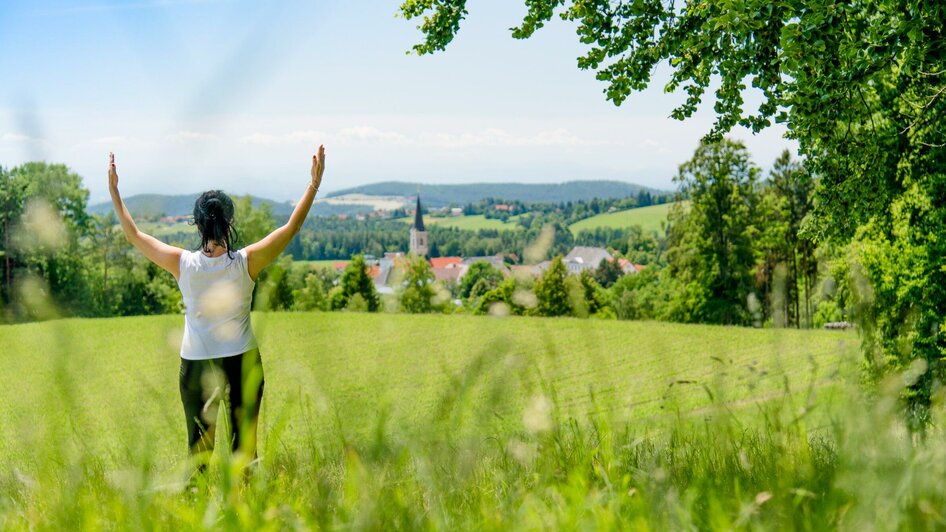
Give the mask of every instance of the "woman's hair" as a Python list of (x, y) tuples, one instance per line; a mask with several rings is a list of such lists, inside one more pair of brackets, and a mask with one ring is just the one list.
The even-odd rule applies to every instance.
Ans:
[(233, 259), (232, 252), (233, 245), (237, 238), (236, 232), (233, 227), (234, 205), (230, 197), (221, 190), (210, 190), (200, 195), (195, 202), (193, 214), (193, 222), (197, 227), (201, 238), (200, 249), (207, 250), (208, 243), (212, 242), (226, 247), (228, 255)]

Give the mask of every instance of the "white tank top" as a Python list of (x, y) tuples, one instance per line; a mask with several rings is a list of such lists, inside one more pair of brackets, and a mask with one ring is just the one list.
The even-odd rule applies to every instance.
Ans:
[(178, 284), (182, 294), (185, 311), (184, 332), (180, 355), (183, 359), (200, 360), (226, 357), (241, 354), (257, 347), (250, 320), (250, 307), (255, 283), (249, 276), (245, 248), (233, 253), (232, 259), (225, 253), (217, 257), (208, 257), (202, 253), (183, 250), (180, 260), (180, 274)]

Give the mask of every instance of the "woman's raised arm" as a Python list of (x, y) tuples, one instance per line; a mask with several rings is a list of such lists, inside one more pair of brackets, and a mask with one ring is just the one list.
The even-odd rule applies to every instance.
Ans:
[(303, 225), (320, 184), (324, 170), (325, 156), (324, 146), (320, 145), (318, 153), (312, 157), (311, 180), (286, 224), (276, 229), (258, 242), (246, 247), (249, 275), (254, 281), (260, 272), (280, 255)]
[(180, 271), (179, 262), (183, 250), (179, 248), (166, 244), (155, 238), (139, 230), (124, 203), (118, 190), (118, 177), (113, 153), (109, 153), (109, 190), (115, 211), (118, 217), (124, 234), (128, 241), (141, 252), (147, 258), (173, 275), (175, 279), (179, 279)]

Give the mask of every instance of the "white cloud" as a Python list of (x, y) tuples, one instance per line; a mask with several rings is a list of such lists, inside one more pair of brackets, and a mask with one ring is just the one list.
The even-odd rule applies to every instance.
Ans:
[(400, 133), (393, 131), (387, 131), (371, 126), (355, 126), (341, 129), (337, 135), (338, 139), (345, 141), (349, 140), (362, 141), (377, 141), (385, 143), (398, 144), (405, 144), (414, 142), (410, 138)]
[(260, 133), (256, 133), (242, 137), (239, 142), (246, 144), (258, 144), (262, 145), (283, 144), (314, 144), (323, 143), (329, 137), (326, 133), (318, 131), (306, 130), (304, 131), (296, 131), (282, 135), (277, 135)]
[(0, 137), (0, 142), (19, 143), (43, 142), (43, 139), (36, 138), (21, 134), (15, 133), (3, 133)]
[(283, 134), (255, 133), (243, 137), (238, 140), (244, 144), (271, 145), (337, 143), (375, 143), (393, 145), (433, 146), (443, 148), (464, 148), (486, 146), (525, 146), (530, 147), (603, 145), (611, 142), (581, 138), (564, 128), (543, 130), (527, 134), (514, 134), (502, 128), (487, 128), (472, 132), (422, 132), (415, 135), (366, 125), (341, 128), (334, 133), (306, 130)]
[(170, 135), (167, 135), (166, 140), (173, 142), (187, 143), (196, 142), (210, 142), (219, 140), (218, 136), (212, 134), (190, 131), (181, 131)]
[(115, 147), (120, 146), (139, 145), (143, 143), (142, 141), (134, 137), (122, 136), (107, 136), (95, 138), (83, 144), (98, 146), (108, 146)]
[(424, 143), (447, 148), (463, 148), (481, 146), (549, 146), (580, 145), (596, 145), (605, 144), (607, 142), (583, 139), (563, 128), (540, 131), (534, 134), (518, 135), (499, 128), (487, 128), (478, 132), (457, 134), (445, 133), (437, 133), (425, 136)]

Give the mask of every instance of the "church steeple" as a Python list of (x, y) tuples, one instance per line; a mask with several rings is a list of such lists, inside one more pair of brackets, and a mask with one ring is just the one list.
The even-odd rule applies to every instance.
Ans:
[(410, 230), (410, 253), (420, 256), (426, 256), (428, 252), (428, 244), (427, 233), (424, 224), (420, 199), (419, 194), (417, 196), (414, 222)]
[(413, 228), (419, 231), (425, 231), (423, 220), (420, 198), (418, 193), (416, 200), (416, 205), (414, 223)]

